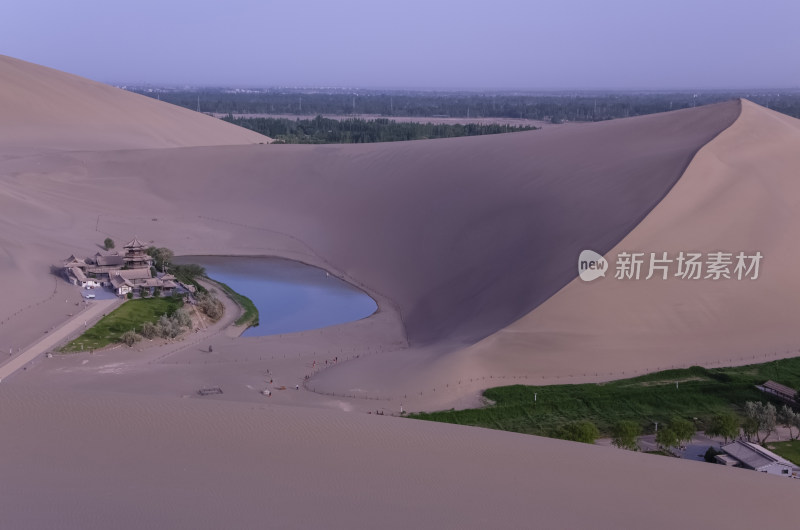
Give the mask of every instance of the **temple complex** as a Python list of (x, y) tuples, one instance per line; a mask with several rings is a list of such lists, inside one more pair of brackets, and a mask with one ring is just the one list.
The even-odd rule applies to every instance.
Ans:
[(98, 287), (109, 287), (119, 296), (125, 296), (130, 293), (145, 292), (152, 296), (159, 290), (162, 295), (170, 295), (178, 286), (175, 276), (165, 273), (156, 273), (153, 267), (153, 258), (148, 254), (146, 245), (135, 238), (123, 247), (125, 252), (121, 255), (115, 251), (105, 254), (98, 252), (93, 257), (79, 258), (73, 255), (62, 261), (60, 267), (67, 281), (86, 289)]

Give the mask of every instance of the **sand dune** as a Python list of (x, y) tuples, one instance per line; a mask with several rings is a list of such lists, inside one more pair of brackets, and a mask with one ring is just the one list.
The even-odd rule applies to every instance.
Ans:
[(25, 153), (47, 150), (84, 150), (150, 148), (208, 145), (249, 144), (271, 141), (266, 137), (205, 115), (66, 73), (0, 55), (0, 115), (2, 119), (0, 130), (0, 156), (19, 156)]
[(465, 352), (490, 371), (544, 374), (609, 372), (608, 366), (625, 366), (629, 370), (650, 370), (671, 365), (752, 363), (797, 354), (800, 349), (795, 308), (800, 292), (795, 273), (800, 253), (792, 235), (800, 230), (798, 168), (800, 164), (800, 121), (744, 101), (741, 117), (728, 129), (703, 148), (668, 196), (627, 236), (606, 255), (612, 260), (620, 252), (665, 252), (676, 255), (681, 251), (763, 253), (760, 276), (756, 281), (680, 280), (621, 281), (608, 278), (589, 284), (576, 280), (533, 312)]
[[(185, 254), (269, 254), (302, 259), (344, 276), (381, 298), (400, 314), (411, 344), (469, 344), (492, 333), (531, 311), (575, 277), (574, 256), (587, 245), (604, 253), (629, 232), (672, 187), (695, 152), (734, 120), (740, 111), (738, 101), (708, 107), (606, 123), (486, 137), (348, 146), (255, 145), (49, 154), (30, 159), (10, 159), (0, 165), (7, 197), (1, 198), (10, 247), (21, 246), (11, 256), (20, 274), (75, 252), (94, 253), (86, 244), (109, 235), (121, 241), (134, 234)], [(30, 294), (22, 281), (7, 297), (8, 312)], [(37, 241), (39, 248), (23, 245), (19, 241)]]
[[(782, 526), (791, 520), (791, 505), (797, 494), (795, 481), (734, 469), (504, 432), (385, 417), (288, 407), (89, 393), (35, 392), (14, 385), (0, 387), (0, 417), (5, 431), (0, 440), (0, 466), (4, 487), (0, 502), (4, 528), (310, 528), (484, 528), (488, 526), (508, 528), (633, 528), (645, 525), (653, 528)], [(763, 509), (751, 509), (754, 495), (761, 499)]]
[[(794, 356), (800, 352), (794, 307), (800, 292), (794, 273), (799, 251), (791, 236), (800, 226), (796, 169), (800, 164), (800, 121), (744, 101), (741, 116), (727, 129), (701, 149), (673, 189), (636, 228), (605, 254), (613, 270), (606, 278), (586, 283), (577, 278), (526, 316), (472, 346), (448, 351), (422, 352), (413, 357), (415, 369), (400, 381), (394, 374), (406, 364), (402, 357), (383, 355), (361, 360), (356, 367), (338, 367), (318, 377), (318, 387), (330, 391), (366, 386), (372, 393), (382, 391), (386, 396), (405, 397), (406, 406), (430, 409), (475, 405), (480, 389), (512, 383), (551, 384), (612, 380), (675, 367), (740, 365)], [(674, 259), (679, 252), (763, 253), (760, 276), (756, 281), (659, 279), (622, 281), (613, 278), (616, 256), (621, 252), (668, 252)], [(568, 267), (577, 275), (577, 251)]]
[[(25, 347), (80, 310), (78, 291), (47, 273), (51, 264), (73, 253), (91, 255), (107, 235), (122, 243), (132, 236), (191, 255), (278, 255), (321, 266), (369, 291), (381, 305), (374, 317), (327, 330), (247, 341), (219, 334), (212, 337), (220, 362), (199, 362), (198, 345), (189, 341), (149, 351), (120, 353), (125, 368), (100, 372), (97, 363), (114, 364), (115, 352), (48, 360), (0, 383), (2, 514), (4, 525), (73, 528), (140, 527), (430, 527), (654, 527), (780, 524), (787, 522), (794, 482), (741, 471), (507, 433), (326, 410), (334, 400), (342, 410), (363, 410), (374, 403), (291, 390), (265, 405), (257, 390), (267, 352), (288, 378), (302, 375), (307, 358), (332, 346), (365, 354), (321, 373), (310, 381), (319, 391), (388, 395), (385, 407), (439, 408), (471, 400), (481, 388), (536, 376), (539, 382), (615, 377), (683, 362), (724, 362), (740, 354), (795, 349), (793, 307), (799, 293), (792, 276), (797, 251), (789, 238), (799, 222), (793, 169), (800, 165), (800, 122), (747, 103), (734, 102), (639, 118), (488, 137), (356, 146), (227, 145), (259, 142), (259, 138), (211, 119), (27, 63), (0, 57), (0, 111), (4, 116), (0, 133), (0, 353)], [(587, 247), (612, 257), (617, 251), (760, 250), (765, 256), (760, 280), (752, 283), (575, 281), (577, 255)], [(215, 378), (225, 381), (227, 403), (176, 398)], [(754, 489), (767, 508), (751, 510)]]

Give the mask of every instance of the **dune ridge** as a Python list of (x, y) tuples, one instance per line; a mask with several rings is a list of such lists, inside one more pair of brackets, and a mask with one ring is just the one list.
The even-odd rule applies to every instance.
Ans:
[(756, 281), (714, 280), (620, 281), (606, 279), (589, 284), (576, 280), (526, 317), (483, 341), (466, 354), (490, 364), (501, 355), (509, 363), (507, 368), (547, 373), (563, 373), (566, 366), (578, 364), (588, 372), (603, 371), (609, 364), (626, 366), (631, 370), (653, 370), (670, 365), (700, 364), (709, 366), (735, 359), (739, 364), (796, 355), (800, 349), (793, 308), (800, 294), (800, 286), (793, 278), (794, 265), (800, 257), (800, 252), (791, 235), (800, 227), (797, 205), (800, 194), (794, 169), (800, 166), (800, 121), (743, 100), (741, 118), (702, 149), (671, 192), (631, 233), (606, 255), (612, 258), (620, 252), (668, 252), (673, 256), (682, 251), (763, 253), (760, 275)]
[(22, 153), (39, 152), (47, 150), (101, 150), (183, 147), (187, 146), (268, 143), (270, 138), (199, 113), (70, 74), (5, 56), (0, 54), (0, 112), (3, 122), (0, 132), (0, 156), (18, 156)]

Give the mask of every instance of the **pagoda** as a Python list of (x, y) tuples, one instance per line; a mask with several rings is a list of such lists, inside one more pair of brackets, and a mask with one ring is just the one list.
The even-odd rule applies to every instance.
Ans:
[(124, 260), (125, 267), (129, 269), (146, 268), (151, 268), (154, 259), (146, 252), (147, 246), (135, 237), (133, 240), (124, 246), (125, 251)]

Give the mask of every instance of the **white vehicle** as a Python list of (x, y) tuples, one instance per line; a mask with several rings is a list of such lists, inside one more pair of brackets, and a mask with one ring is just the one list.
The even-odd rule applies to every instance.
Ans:
[(96, 295), (92, 293), (88, 293), (84, 295), (84, 298), (89, 299), (95, 299)]

